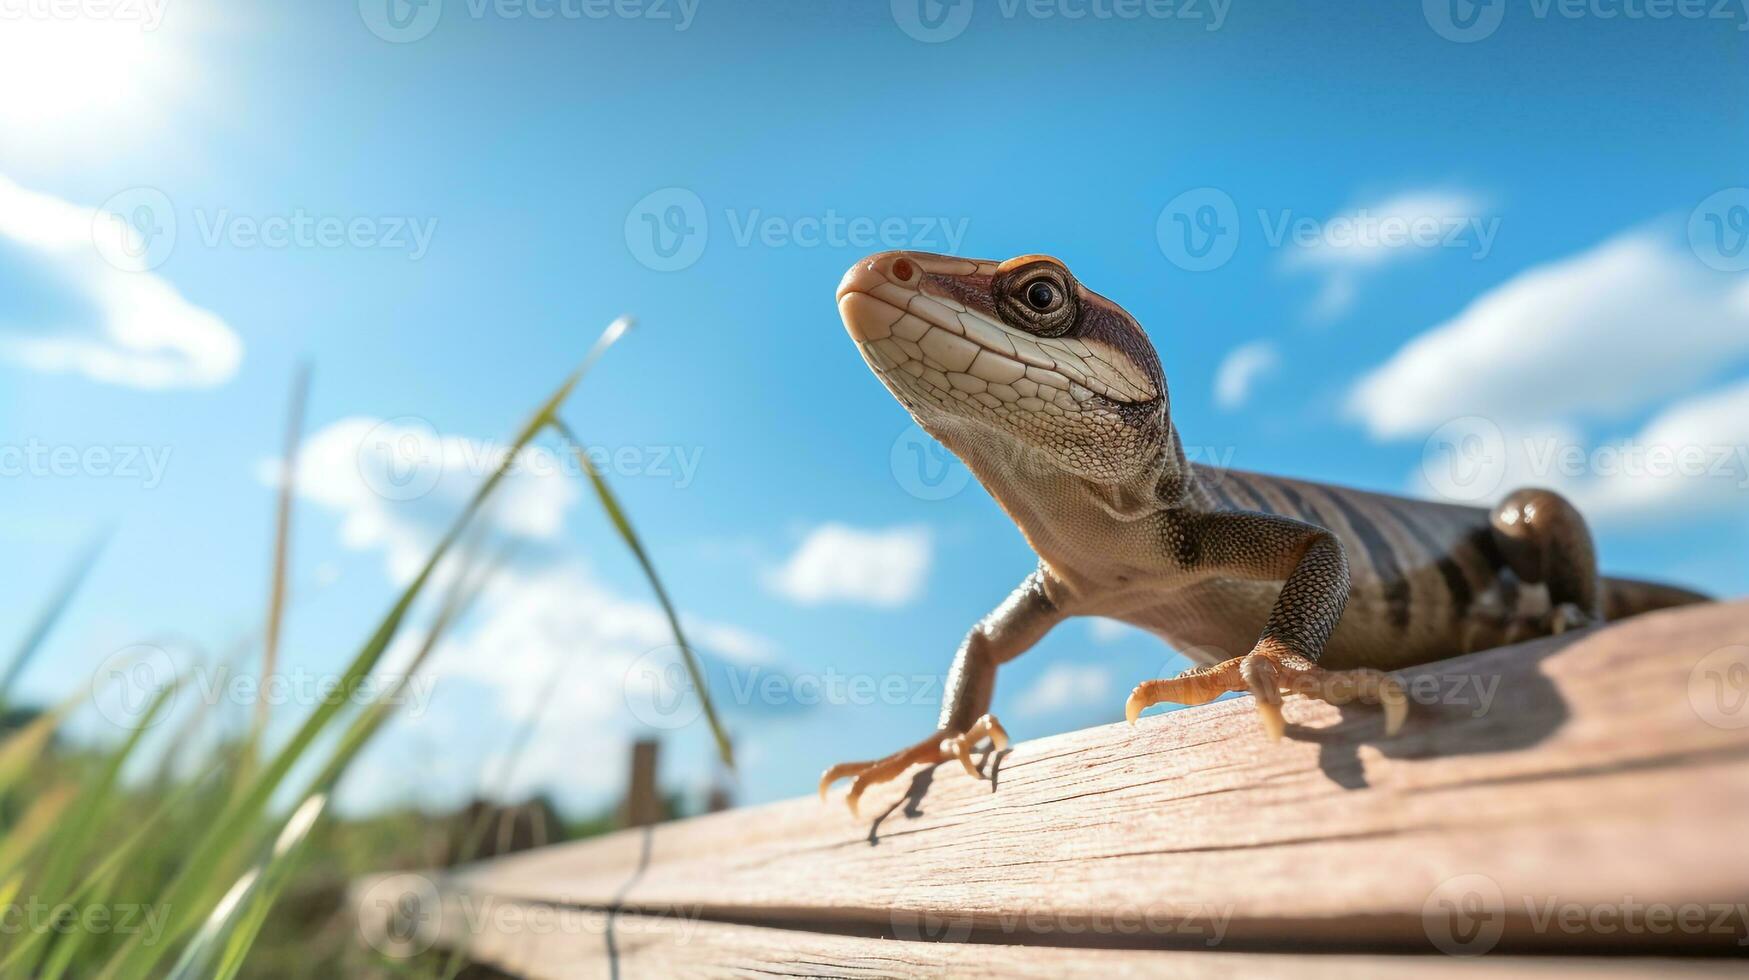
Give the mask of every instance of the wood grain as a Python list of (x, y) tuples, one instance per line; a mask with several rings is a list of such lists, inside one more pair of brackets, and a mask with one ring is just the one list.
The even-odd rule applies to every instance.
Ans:
[[(903, 940), (920, 973), (977, 962), (1046, 963), (1063, 952), (1179, 950), (1212, 973), (1233, 968), (1235, 951), (1355, 953), (1742, 953), (1749, 936), (1749, 710), (1730, 701), (1729, 647), (1749, 645), (1749, 604), (1735, 602), (1660, 613), (1604, 628), (1463, 657), (1399, 673), (1416, 703), (1403, 732), (1385, 741), (1377, 710), (1290, 701), (1288, 739), (1266, 743), (1244, 698), (1020, 744), (994, 761), (996, 787), (945, 765), (869, 793), (858, 821), (838, 801), (793, 800), (533, 851), (429, 877), (445, 898), (584, 910), (617, 909), (657, 923), (703, 920), (687, 962), (704, 967), (759, 948), (751, 933), (776, 926), (789, 943), (811, 943), (846, 968), (884, 939)], [(501, 940), (488, 929), (469, 933), (476, 945)]]

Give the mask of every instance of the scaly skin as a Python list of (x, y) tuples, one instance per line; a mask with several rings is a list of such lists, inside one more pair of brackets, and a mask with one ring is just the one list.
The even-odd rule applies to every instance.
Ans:
[(1200, 664), (1176, 679), (1143, 681), (1125, 705), (1129, 720), (1159, 701), (1201, 704), (1229, 691), (1251, 691), (1267, 735), (1281, 737), (1283, 691), (1336, 702), (1358, 699), (1384, 705), (1387, 735), (1396, 733), (1408, 710), (1402, 690), (1385, 671), (1703, 598), (1686, 590), (1600, 577), (1584, 520), (1563, 498), (1546, 490), (1519, 490), (1488, 511), (1190, 464), (1170, 416), (1166, 379), (1149, 338), (1124, 309), (1082, 286), (1057, 259), (1031, 254), (999, 263), (914, 252), (887, 252), (862, 260), (849, 270), (837, 291), (841, 318), (870, 367), (919, 424), (962, 459), (1021, 530), (1041, 560), (1011, 596), (969, 631), (950, 670), (937, 732), (883, 759), (833, 766), (821, 780), (821, 793), (837, 778), (852, 776), (851, 810), (865, 789), (916, 765), (956, 757), (974, 773), (968, 750), (987, 734), (1001, 747), (1007, 735), (988, 712), (997, 666), (1023, 653), (1062, 619), (1089, 614), (1114, 618), (1153, 631)]

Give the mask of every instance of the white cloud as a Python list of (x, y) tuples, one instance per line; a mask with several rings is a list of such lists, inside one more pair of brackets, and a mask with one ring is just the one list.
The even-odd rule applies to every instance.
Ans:
[(147, 389), (214, 386), (230, 380), (240, 364), (244, 345), (221, 318), (188, 302), (169, 282), (148, 269), (142, 249), (97, 249), (93, 228), (108, 227), (132, 236), (131, 226), (117, 216), (30, 191), (0, 176), (0, 237), (23, 249), (41, 268), (30, 270), (77, 297), (94, 312), (97, 323), (11, 323), (0, 343), (0, 356), (41, 372), (78, 374), (95, 381)]
[(831, 522), (811, 530), (794, 553), (782, 566), (766, 576), (768, 586), (783, 596), (804, 604), (838, 601), (895, 608), (917, 597), (927, 576), (931, 555), (931, 542), (926, 528), (904, 527), (881, 530), (863, 530)]
[(1356, 384), (1349, 394), (1348, 409), (1377, 439), (1421, 435), (1453, 419), (1480, 415), (1507, 429), (1519, 429), (1568, 421), (1576, 417), (1615, 418), (1673, 395), (1685, 393), (1729, 360), (1749, 352), (1749, 287), (1707, 269), (1659, 235), (1649, 232), (1623, 234), (1577, 256), (1528, 270), (1474, 301), (1456, 317), (1416, 338)]
[[(389, 420), (353, 416), (333, 422), (308, 437), (300, 448), (296, 483), (299, 496), (340, 513), (342, 542), (351, 550), (382, 549), (392, 581), (403, 583), (415, 576), (448, 524), (502, 460), (507, 448), (457, 435), (440, 435), (430, 424), (412, 416)], [(548, 448), (526, 446), (482, 517), (500, 532), (531, 540), (551, 540), (562, 530), (565, 512), (579, 499), (580, 491), (564, 462)], [(268, 460), (260, 470), (264, 482), (277, 483), (278, 461)]]
[(1358, 206), (1319, 222), (1294, 223), (1291, 214), (1284, 212), (1270, 234), (1294, 245), (1284, 257), (1284, 267), (1297, 271), (1309, 270), (1323, 276), (1323, 284), (1311, 310), (1313, 318), (1327, 320), (1346, 314), (1357, 297), (1361, 280), (1390, 264), (1428, 255), (1440, 249), (1459, 249), (1472, 258), (1484, 258), (1491, 249), (1499, 221), (1480, 217), (1485, 202), (1470, 193), (1446, 189), (1423, 189)]
[(1112, 701), (1112, 676), (1109, 670), (1101, 666), (1058, 663), (1050, 666), (1034, 683), (1018, 696), (1016, 703), (1016, 713), (1021, 716), (1041, 716), (1072, 708), (1103, 704)]
[(1133, 634), (1141, 632), (1135, 627), (1118, 620), (1102, 617), (1089, 617), (1087, 621), (1089, 634), (1096, 642), (1111, 643)]
[[(1606, 454), (1590, 453), (1593, 480), (1564, 480), (1563, 487), (1587, 513), (1607, 518), (1665, 515), (1692, 517), (1696, 509), (1730, 509), (1749, 513), (1749, 380), (1675, 403), (1661, 411), (1633, 436), (1604, 444), (1612, 449)], [(1611, 458), (1622, 460), (1621, 472), (1598, 473), (1606, 463), (1614, 470)]]
[(1227, 355), (1217, 369), (1215, 381), (1215, 397), (1218, 407), (1233, 411), (1243, 406), (1249, 398), (1253, 385), (1275, 371), (1280, 365), (1280, 352), (1274, 344), (1266, 341), (1257, 341), (1237, 347)]
[[(1558, 491), (1573, 501), (1593, 524), (1647, 524), (1691, 520), (1710, 514), (1743, 514), (1749, 504), (1749, 379), (1670, 404), (1632, 434), (1590, 440), (1574, 427), (1557, 425), (1522, 429), (1491, 429), (1485, 424), (1465, 426), (1484, 436), (1467, 460), (1474, 482), (1458, 487), (1467, 493), (1462, 502), (1488, 504), (1516, 486), (1543, 486)], [(1454, 465), (1449, 459), (1433, 457), (1420, 473), (1420, 488), (1437, 496), (1448, 486), (1449, 471), (1429, 468)]]

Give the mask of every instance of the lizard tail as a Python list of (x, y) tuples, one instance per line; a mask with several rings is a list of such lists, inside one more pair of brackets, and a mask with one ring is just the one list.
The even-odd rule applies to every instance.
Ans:
[(1604, 578), (1604, 612), (1606, 621), (1613, 621), (1657, 610), (1712, 601), (1711, 597), (1683, 588), (1638, 580), (1618, 578)]

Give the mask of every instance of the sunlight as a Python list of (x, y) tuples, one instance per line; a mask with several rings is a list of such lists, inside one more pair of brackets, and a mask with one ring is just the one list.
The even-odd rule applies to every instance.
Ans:
[(135, 19), (33, 15), (28, 7), (0, 21), (0, 124), (8, 144), (50, 145), (67, 139), (106, 135), (116, 128), (136, 125), (149, 119), (154, 102), (174, 63), (170, 42), (150, 19)]

